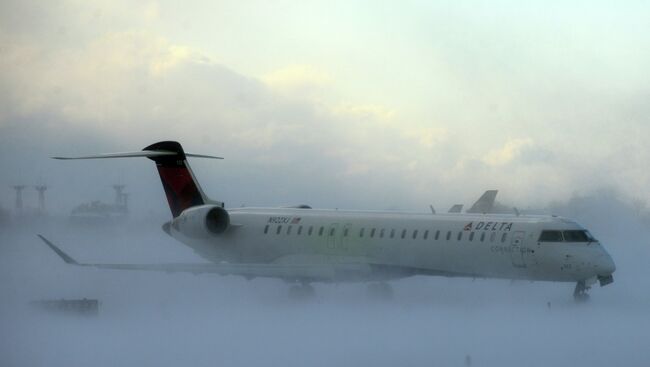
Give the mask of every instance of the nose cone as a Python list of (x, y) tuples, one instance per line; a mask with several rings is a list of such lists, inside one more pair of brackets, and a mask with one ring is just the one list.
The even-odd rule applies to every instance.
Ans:
[(616, 269), (615, 263), (611, 257), (608, 253), (604, 252), (599, 258), (597, 263), (597, 267), (598, 275), (603, 276), (611, 275)]

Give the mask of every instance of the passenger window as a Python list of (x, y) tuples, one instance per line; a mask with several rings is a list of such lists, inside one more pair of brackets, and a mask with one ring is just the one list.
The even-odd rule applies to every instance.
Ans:
[(381, 230), (380, 228), (380, 233), (379, 237), (382, 238), (384, 237), (385, 231), (383, 228)]
[(359, 233), (359, 237), (363, 237), (364, 236), (364, 232), (365, 228), (361, 228)]
[(324, 231), (324, 227), (321, 226), (319, 229), (318, 235), (321, 236), (322, 236), (322, 235)]
[(344, 230), (344, 237), (347, 237), (349, 232), (349, 228), (346, 227)]
[[(541, 232), (538, 242), (562, 242), (563, 240), (562, 232), (561, 231), (553, 230), (546, 230)], [(567, 232), (569, 231), (564, 231)]]
[(474, 232), (470, 232), (469, 239), (469, 241), (473, 241), (475, 233)]
[(414, 230), (413, 233), (412, 238), (415, 239), (417, 238), (418, 230)]
[(376, 230), (375, 228), (372, 228), (370, 233), (370, 237), (373, 238)]
[(407, 230), (405, 229), (404, 229), (401, 234), (401, 238), (404, 239), (406, 235)]
[(267, 224), (264, 229), (264, 234), (267, 234), (268, 233), (269, 225)]
[(291, 233), (292, 227), (290, 224), (287, 228), (287, 235), (290, 235)]
[(330, 230), (329, 236), (334, 236), (335, 234), (335, 229), (333, 226)]
[(300, 226), (299, 226), (297, 231), (297, 235), (301, 235), (303, 227), (302, 225)]
[(429, 230), (425, 230), (423, 237), (424, 240), (427, 240), (429, 232)]
[(449, 241), (451, 237), (451, 231), (448, 231), (446, 236), (446, 240)]
[(282, 229), (282, 227), (280, 224), (277, 228), (276, 233), (277, 234), (279, 235)]
[(313, 232), (313, 226), (310, 226), (308, 230), (308, 235), (311, 236)]
[(435, 240), (438, 240), (439, 238), (440, 232), (438, 229), (435, 234)]
[(463, 232), (458, 232), (457, 239), (459, 241), (461, 241)]
[(490, 236), (490, 242), (494, 242), (496, 238), (496, 233), (494, 232), (492, 232)]
[(501, 240), (502, 243), (506, 242), (507, 237), (507, 233), (503, 233)]
[(485, 232), (482, 232), (481, 235), (480, 241), (483, 242), (484, 242), (485, 238)]
[(395, 234), (395, 229), (391, 229), (390, 236), (391, 239), (394, 238)]

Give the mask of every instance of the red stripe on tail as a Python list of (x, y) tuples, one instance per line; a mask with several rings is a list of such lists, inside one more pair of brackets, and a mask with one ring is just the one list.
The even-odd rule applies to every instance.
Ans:
[(187, 163), (185, 154), (180, 144), (172, 141), (164, 141), (148, 146), (143, 150), (158, 151), (166, 151), (175, 152), (177, 155), (154, 157), (148, 158), (155, 161), (167, 198), (172, 215), (176, 217), (184, 210), (191, 207), (205, 204), (205, 200), (197, 182), (196, 182)]
[(192, 176), (186, 166), (164, 166), (160, 165), (158, 170), (167, 198), (172, 214), (175, 218), (184, 210), (190, 207), (204, 204), (199, 190), (194, 181)]

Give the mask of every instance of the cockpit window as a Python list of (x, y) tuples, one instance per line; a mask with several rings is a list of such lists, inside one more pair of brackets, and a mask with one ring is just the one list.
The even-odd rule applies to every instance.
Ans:
[(555, 230), (545, 230), (540, 234), (539, 242), (592, 242), (597, 241), (585, 230), (567, 230), (563, 231)]
[(562, 232), (561, 231), (549, 230), (544, 230), (546, 231), (542, 231), (541, 236), (540, 234), (539, 242), (562, 242), (563, 240)]
[(566, 242), (591, 242), (595, 240), (590, 236), (588, 232), (583, 230), (568, 230), (563, 232), (564, 236)]

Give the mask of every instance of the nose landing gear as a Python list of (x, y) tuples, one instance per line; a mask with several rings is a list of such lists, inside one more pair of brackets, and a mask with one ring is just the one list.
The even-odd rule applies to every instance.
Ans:
[(589, 294), (587, 292), (590, 288), (590, 286), (587, 286), (585, 281), (584, 280), (582, 281), (578, 281), (574, 290), (573, 297), (574, 295), (574, 300), (579, 303), (585, 302), (590, 299), (589, 298)]

